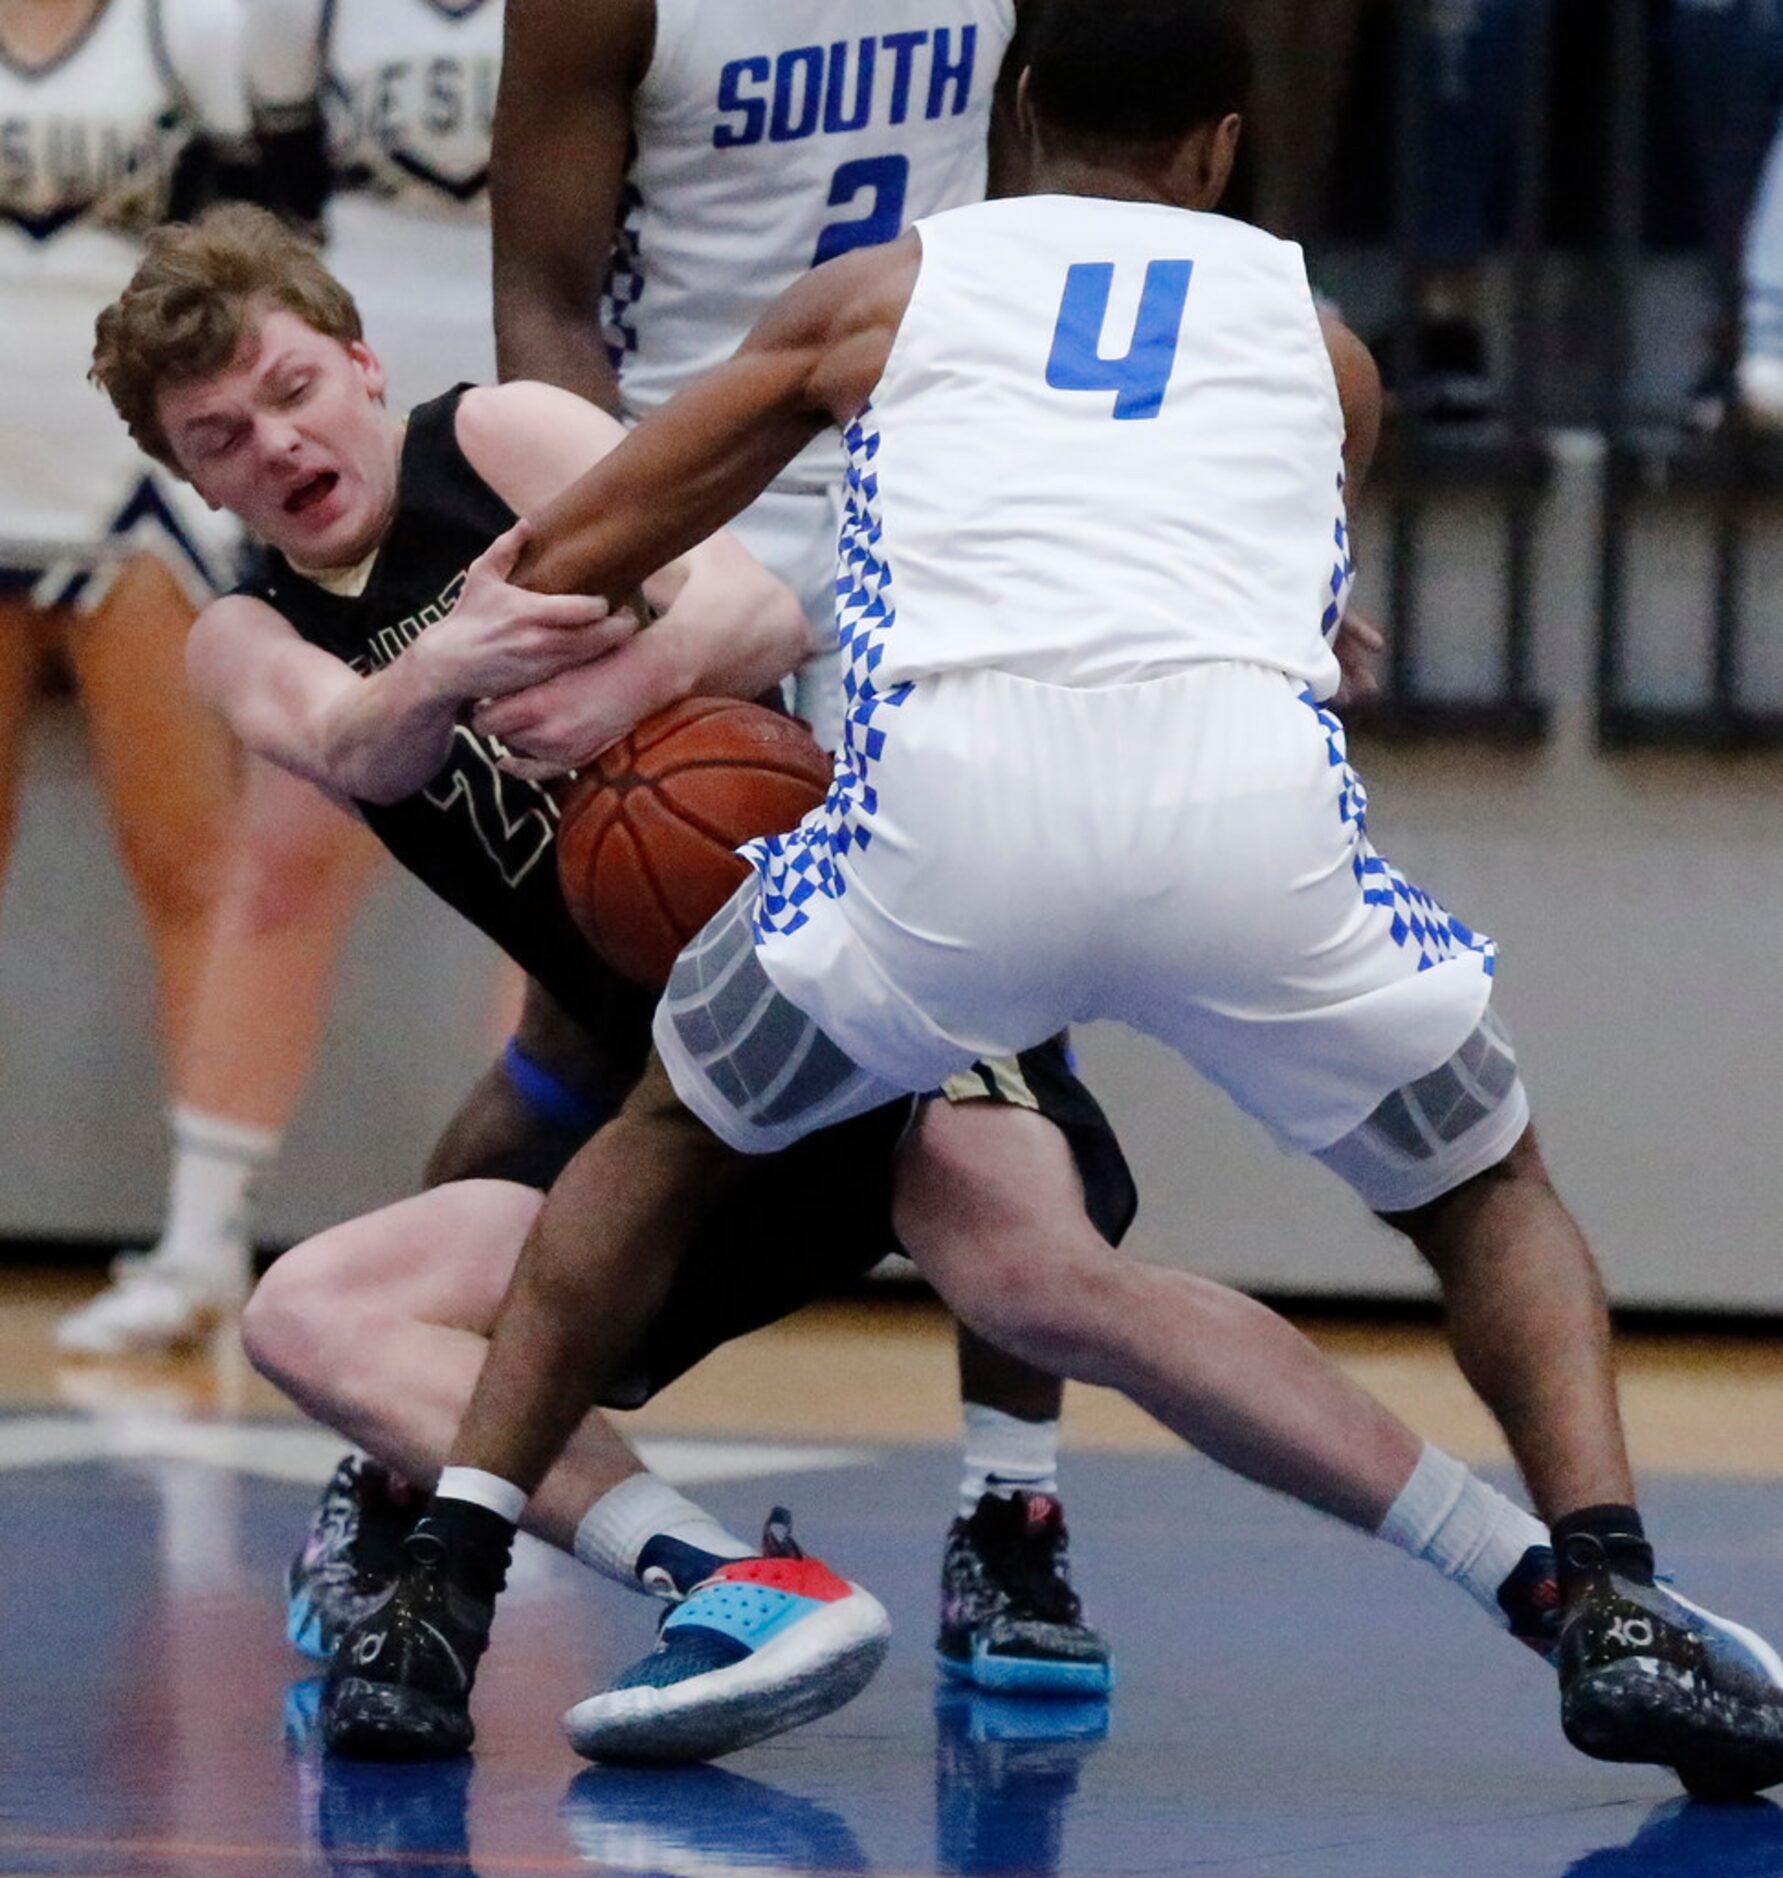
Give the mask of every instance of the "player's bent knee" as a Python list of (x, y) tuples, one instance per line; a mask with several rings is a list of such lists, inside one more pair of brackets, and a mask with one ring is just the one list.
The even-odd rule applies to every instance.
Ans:
[(340, 1264), (329, 1243), (331, 1234), (324, 1234), (283, 1254), (260, 1280), (241, 1316), (241, 1337), (244, 1350), (256, 1370), (293, 1395), (303, 1395), (310, 1381), (323, 1371), (336, 1368), (343, 1334), (359, 1327), (363, 1318), (342, 1291)]
[(912, 1256), (963, 1323), (999, 1348), (1053, 1374), (1081, 1376), (1098, 1367), (1126, 1274), (1127, 1260), (1091, 1234), (1084, 1249), (1038, 1237), (1004, 1238), (995, 1235), (929, 1255), (913, 1245)]
[(1509, 1037), (1490, 1011), (1449, 1060), (1388, 1095), (1356, 1129), (1314, 1157), (1340, 1175), (1374, 1212), (1398, 1223), (1400, 1216), (1414, 1214), (1457, 1191), (1518, 1153), (1529, 1128), (1529, 1104)]

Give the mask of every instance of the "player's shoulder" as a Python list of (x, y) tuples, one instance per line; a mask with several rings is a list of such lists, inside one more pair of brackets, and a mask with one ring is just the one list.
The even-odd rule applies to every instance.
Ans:
[(279, 605), (276, 584), (253, 583), (216, 597), (201, 608), (190, 631), (208, 639), (220, 636), (234, 638), (244, 633), (260, 633), (290, 629), (290, 621)]
[(540, 380), (515, 380), (500, 384), (470, 386), (461, 395), (456, 410), (456, 430), (460, 447), (475, 460), (476, 451), (559, 437), (567, 433), (579, 437), (618, 433), (622, 428), (610, 414), (573, 392)]
[(297, 634), (294, 625), (270, 598), (244, 588), (211, 600), (201, 609), (188, 632), (185, 649), (185, 665), (189, 684), (201, 700), (215, 707), (236, 693), (242, 684), (252, 682), (250, 667), (257, 668), (256, 652), (268, 651)]
[(863, 323), (873, 323), (889, 305), (900, 312), (920, 268), (923, 242), (915, 225), (891, 241), (847, 252), (807, 272), (782, 294), (773, 312), (763, 320), (757, 334), (770, 333), (777, 339), (835, 340)]
[(540, 381), (518, 380), (498, 385), (470, 387), (459, 399), (455, 418), (457, 446), (474, 472), (516, 512), (524, 513), (553, 496), (592, 465), (624, 436), (623, 427), (607, 411), (568, 390)]

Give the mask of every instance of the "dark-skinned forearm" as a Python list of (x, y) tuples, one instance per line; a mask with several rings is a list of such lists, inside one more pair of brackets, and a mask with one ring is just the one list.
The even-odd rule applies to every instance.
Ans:
[(686, 391), (639, 426), (618, 448), (532, 518), (531, 536), (512, 579), (531, 590), (624, 596), (640, 586), (644, 579), (724, 526), (760, 495), (785, 465), (828, 421), (822, 413), (789, 418), (763, 409), (766, 398), (750, 396), (760, 369), (741, 357)]

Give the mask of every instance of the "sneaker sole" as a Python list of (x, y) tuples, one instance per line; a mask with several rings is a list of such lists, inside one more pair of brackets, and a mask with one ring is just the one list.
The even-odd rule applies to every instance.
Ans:
[(562, 1719), (566, 1736), (577, 1753), (593, 1761), (636, 1764), (701, 1762), (726, 1754), (837, 1710), (863, 1691), (883, 1661), (889, 1647), (890, 1621), (882, 1605), (857, 1586), (849, 1598), (824, 1605), (741, 1662), (665, 1688), (636, 1687), (599, 1694), (572, 1707)]
[(77, 1332), (65, 1338), (59, 1326), (52, 1336), (56, 1355), (65, 1360), (101, 1362), (131, 1358), (188, 1353), (204, 1347), (219, 1329), (239, 1315), (240, 1305), (201, 1307), (187, 1323), (160, 1334), (84, 1339)]
[(935, 1663), (947, 1681), (1000, 1694), (1073, 1698), (1105, 1696), (1112, 1691), (1114, 1679), (1111, 1665), (1104, 1663), (1079, 1663), (1047, 1658), (1025, 1658), (987, 1653), (964, 1660), (937, 1650)]
[(287, 1583), (287, 1599), (286, 1636), (289, 1644), (300, 1654), (313, 1661), (328, 1662), (332, 1657), (332, 1649), (324, 1644), (320, 1617), (307, 1593), (292, 1591)]
[(353, 1678), (334, 1685), (324, 1697), (321, 1715), (322, 1738), (327, 1751), (350, 1758), (386, 1761), (446, 1759), (469, 1751), (476, 1735), (468, 1714), (415, 1691)]
[(1586, 1755), (1605, 1761), (1663, 1765), (1674, 1769), (1691, 1793), (1704, 1798), (1744, 1798), (1783, 1781), (1783, 1709), (1704, 1692), (1693, 1675), (1652, 1658), (1628, 1658), (1575, 1680), (1562, 1697), (1562, 1728), (1569, 1742)]

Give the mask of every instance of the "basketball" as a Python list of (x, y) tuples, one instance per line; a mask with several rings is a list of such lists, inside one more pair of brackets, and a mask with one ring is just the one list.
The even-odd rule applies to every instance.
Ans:
[(649, 718), (581, 773), (565, 795), (556, 847), (560, 880), (572, 917), (597, 953), (622, 976), (655, 989), (665, 984), (677, 953), (736, 889), (749, 870), (733, 849), (753, 837), (787, 831), (825, 798), (833, 765), (801, 722), (740, 699), (686, 699)]

